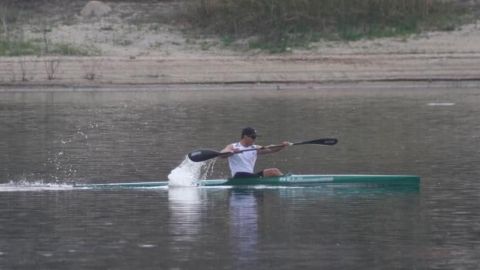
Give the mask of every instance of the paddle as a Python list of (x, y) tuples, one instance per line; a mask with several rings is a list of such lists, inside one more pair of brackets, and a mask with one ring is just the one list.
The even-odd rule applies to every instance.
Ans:
[[(189, 159), (195, 162), (199, 162), (204, 161), (221, 156), (227, 156), (232, 153), (222, 153), (217, 151), (211, 150), (196, 150), (188, 154)], [(334, 138), (325, 138), (321, 139), (292, 143), (290, 144), (291, 146), (296, 145), (312, 144), (329, 145), (333, 145), (337, 144), (338, 140)], [(243, 150), (233, 153), (236, 154), (249, 151), (256, 151), (260, 150), (281, 147), (284, 145), (272, 145), (264, 147)]]

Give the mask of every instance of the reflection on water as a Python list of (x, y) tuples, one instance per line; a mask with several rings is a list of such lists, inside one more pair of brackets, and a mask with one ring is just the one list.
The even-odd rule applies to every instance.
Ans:
[(233, 189), (229, 197), (229, 213), (230, 217), (229, 221), (230, 229), (230, 240), (232, 244), (233, 257), (235, 258), (235, 268), (240, 269), (251, 269), (258, 265), (258, 260), (257, 256), (259, 247), (258, 214), (257, 204), (260, 199), (261, 202), (261, 192), (252, 192), (251, 190)]
[[(0, 269), (298, 269), (476, 269), (480, 261), (478, 246), (480, 175), (480, 124), (480, 96), (478, 88), (458, 88), (458, 84), (394, 89), (360, 85), (344, 88), (314, 90), (168, 91), (121, 92), (60, 92), (0, 93)], [(247, 125), (257, 127), (262, 136), (257, 139), (259, 144), (277, 143), (284, 140), (299, 141), (324, 137), (337, 137), (341, 143), (333, 147), (296, 146), (275, 155), (261, 156), (257, 167), (278, 167), (285, 171), (302, 174), (334, 173), (417, 174), (422, 177), (420, 188), (414, 190), (395, 187), (330, 185), (289, 188), (168, 188), (145, 190), (68, 190), (70, 181), (99, 183), (162, 180), (183, 161), (186, 153), (199, 148), (218, 149), (238, 139), (240, 129)], [(218, 160), (208, 178), (223, 178), (229, 175), (226, 161)]]
[(172, 187), (168, 189), (168, 199), (169, 203), (168, 205), (171, 217), (169, 221), (170, 233), (173, 237), (175, 242), (194, 242), (198, 236), (200, 230), (201, 208), (202, 207), (201, 196), (199, 189), (194, 187)]

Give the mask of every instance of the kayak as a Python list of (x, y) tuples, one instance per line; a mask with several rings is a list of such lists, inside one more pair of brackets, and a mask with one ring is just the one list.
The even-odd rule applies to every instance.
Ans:
[[(282, 186), (307, 186), (327, 184), (365, 184), (398, 185), (419, 185), (420, 181), (420, 177), (415, 175), (296, 175), (292, 174), (278, 177), (265, 177), (243, 178), (204, 180), (197, 180), (195, 186)], [(84, 184), (74, 183), (75, 188), (97, 189), (134, 188), (151, 188), (168, 186), (170, 181), (158, 181), (156, 182), (134, 182), (118, 183), (96, 184)]]

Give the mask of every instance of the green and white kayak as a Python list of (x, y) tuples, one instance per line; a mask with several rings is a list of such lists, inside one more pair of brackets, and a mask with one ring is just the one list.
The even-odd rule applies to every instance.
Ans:
[[(292, 174), (279, 177), (266, 177), (225, 179), (207, 180), (199, 180), (195, 182), (197, 186), (307, 186), (327, 184), (364, 184), (397, 185), (419, 185), (421, 177), (413, 175), (296, 175)], [(73, 187), (80, 188), (92, 189), (139, 188), (151, 188), (168, 186), (170, 181), (159, 181), (157, 182), (133, 182), (119, 183), (97, 184), (82, 184), (76, 183)]]

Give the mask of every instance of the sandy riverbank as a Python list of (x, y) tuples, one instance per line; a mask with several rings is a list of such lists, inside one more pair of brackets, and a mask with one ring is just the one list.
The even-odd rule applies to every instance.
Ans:
[[(41, 85), (103, 87), (114, 85), (150, 84), (212, 84), (255, 83), (324, 83), (374, 81), (424, 81), (447, 80), (480, 80), (480, 27), (474, 24), (466, 25), (455, 31), (426, 33), (408, 37), (367, 40), (352, 42), (317, 42), (307, 50), (294, 49), (289, 53), (272, 55), (262, 52), (225, 48), (221, 41), (211, 38), (192, 39), (168, 23), (154, 25), (146, 23), (134, 27), (124, 21), (129, 10), (136, 16), (139, 11), (167, 10), (165, 4), (136, 4), (137, 8), (125, 3), (109, 3), (113, 11), (101, 18), (76, 16), (67, 25), (60, 20), (53, 23), (48, 38), (53, 42), (94, 46), (101, 51), (101, 56), (85, 57), (52, 56), (44, 57), (0, 57), (0, 87), (33, 87)], [(41, 34), (30, 24), (26, 24), (21, 31), (26, 38), (40, 38)], [(81, 12), (73, 10), (74, 15)]]

